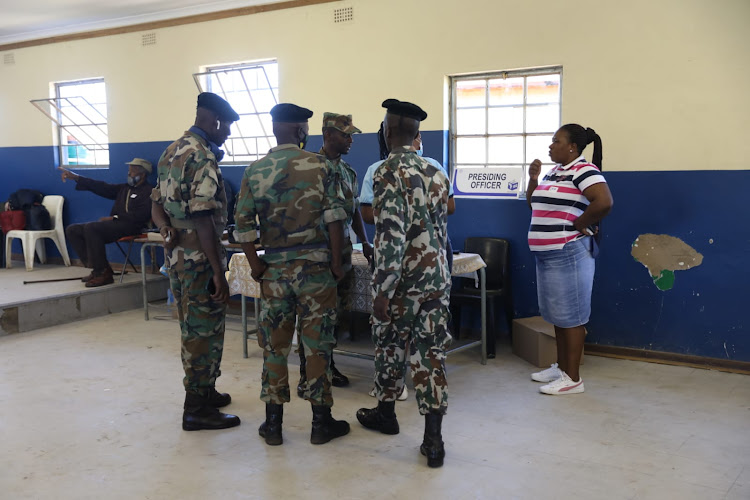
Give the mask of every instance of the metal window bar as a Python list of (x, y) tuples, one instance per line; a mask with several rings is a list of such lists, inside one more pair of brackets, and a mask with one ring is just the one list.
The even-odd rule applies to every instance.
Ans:
[[(255, 115), (265, 136), (254, 136), (244, 135), (238, 122), (237, 124), (239, 136), (232, 139), (234, 140), (241, 139), (248, 156), (252, 156), (259, 157), (259, 139), (265, 139), (270, 149), (271, 145), (270, 136), (263, 122), (260, 118), (261, 113), (259, 112), (252, 92), (245, 76), (245, 71), (250, 70), (257, 70), (261, 71), (266, 83), (266, 87), (258, 90), (269, 90), (273, 98), (274, 104), (278, 104), (278, 100), (271, 83), (264, 65), (231, 68), (222, 68), (210, 70), (206, 72), (193, 74), (194, 81), (201, 92), (210, 91), (210, 88), (205, 88), (201, 83), (201, 77), (205, 78), (209, 83), (214, 76), (220, 91), (223, 98), (227, 99), (227, 91), (220, 75), (227, 77), (232, 73), (238, 73), (243, 83), (244, 89), (250, 101), (253, 111), (252, 113), (241, 113), (240, 116), (250, 116)], [(255, 139), (255, 155), (251, 154), (246, 139)], [(230, 152), (230, 156), (236, 156)]]
[[(60, 130), (64, 130), (76, 140), (80, 145), (85, 147), (90, 150), (108, 150), (109, 143), (105, 144), (101, 143), (85, 131), (85, 127), (94, 127), (98, 130), (106, 137), (108, 137), (108, 133), (105, 127), (107, 126), (106, 118), (90, 103), (83, 96), (75, 96), (71, 97), (65, 97), (38, 99), (29, 101), (33, 105), (56, 124)], [(85, 104), (98, 113), (105, 121), (101, 123), (94, 122), (91, 118), (70, 100), (72, 99), (79, 99), (83, 100)], [(84, 117), (90, 123), (86, 124), (78, 123), (69, 116), (63, 109), (62, 101), (68, 102), (69, 107), (74, 109)], [(56, 116), (44, 108), (40, 103), (45, 103), (56, 110)], [(72, 129), (78, 129), (80, 133), (86, 136), (86, 140), (82, 140)], [(63, 124), (62, 116), (73, 122), (70, 124)], [(63, 144), (61, 139), (61, 146), (65, 146), (69, 144)]]

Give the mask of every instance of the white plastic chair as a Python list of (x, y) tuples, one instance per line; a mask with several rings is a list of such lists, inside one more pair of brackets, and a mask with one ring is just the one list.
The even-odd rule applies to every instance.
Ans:
[(31, 272), (33, 269), (35, 250), (38, 255), (41, 263), (46, 263), (46, 252), (43, 239), (48, 238), (54, 242), (63, 258), (65, 265), (71, 266), (67, 249), (63, 221), (63, 211), (64, 197), (59, 195), (49, 195), (44, 197), (42, 203), (50, 213), (52, 229), (39, 231), (29, 230), (13, 230), (8, 232), (5, 239), (6, 251), (6, 268), (11, 268), (11, 251), (12, 239), (17, 238), (22, 241), (26, 270)]

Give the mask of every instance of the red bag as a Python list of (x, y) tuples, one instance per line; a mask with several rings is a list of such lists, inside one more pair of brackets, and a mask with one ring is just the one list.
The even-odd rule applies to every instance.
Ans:
[(25, 228), (26, 222), (25, 214), (23, 210), (12, 210), (8, 211), (0, 212), (0, 227), (5, 234), (12, 230), (22, 230)]

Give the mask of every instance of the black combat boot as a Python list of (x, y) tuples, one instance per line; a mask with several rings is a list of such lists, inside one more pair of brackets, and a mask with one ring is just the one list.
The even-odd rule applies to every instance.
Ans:
[(312, 405), (313, 417), (312, 421), (311, 444), (323, 444), (328, 442), (335, 438), (343, 436), (349, 433), (350, 429), (348, 422), (335, 420), (332, 416), (330, 407), (322, 405)]
[(335, 366), (333, 359), (333, 353), (331, 356), (331, 363), (330, 363), (332, 375), (331, 382), (333, 386), (338, 387), (343, 387), (348, 386), (350, 382), (348, 378), (339, 371)]
[(219, 393), (213, 386), (209, 391), (207, 398), (210, 405), (216, 408), (220, 408), (228, 405), (232, 402), (231, 397), (228, 393)]
[(422, 445), (420, 447), (421, 454), (427, 457), (427, 463), (429, 467), (433, 468), (442, 467), (445, 455), (444, 442), (442, 441), (441, 428), (443, 414), (431, 412), (425, 415), (425, 431)]
[(307, 387), (306, 366), (306, 358), (304, 352), (304, 347), (300, 342), (298, 349), (300, 360), (300, 377), (297, 388), (297, 394), (299, 398), (304, 398), (305, 391)]
[(366, 428), (379, 431), (385, 434), (394, 435), (399, 433), (399, 426), (395, 412), (395, 401), (387, 402), (379, 401), (377, 407), (372, 409), (362, 408), (358, 410), (356, 416), (359, 422)]
[(240, 425), (240, 418), (234, 415), (222, 413), (211, 404), (208, 398), (191, 392), (186, 392), (182, 425), (183, 430), (190, 431), (206, 429), (209, 430), (230, 428)]
[(259, 435), (265, 439), (266, 444), (273, 446), (280, 445), (283, 443), (282, 432), (283, 410), (283, 404), (266, 403), (266, 419), (259, 429)]

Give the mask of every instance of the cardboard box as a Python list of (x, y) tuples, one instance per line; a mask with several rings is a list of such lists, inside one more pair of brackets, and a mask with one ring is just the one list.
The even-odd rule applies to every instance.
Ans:
[[(554, 326), (546, 321), (540, 316), (535, 317), (515, 319), (513, 322), (512, 335), (513, 353), (518, 356), (536, 366), (542, 368), (547, 368), (552, 364), (557, 362), (557, 351)], [(583, 364), (583, 352), (581, 358), (581, 364)]]

